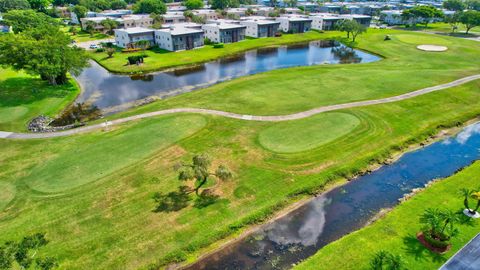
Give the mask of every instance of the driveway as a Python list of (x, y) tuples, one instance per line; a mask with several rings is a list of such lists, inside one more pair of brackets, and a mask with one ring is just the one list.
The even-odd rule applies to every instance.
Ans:
[(115, 42), (115, 40), (111, 38), (107, 38), (109, 39), (102, 39), (89, 41), (81, 42), (79, 42), (72, 45), (76, 45), (78, 47), (83, 48), (88, 50), (92, 44), (99, 44), (103, 42)]

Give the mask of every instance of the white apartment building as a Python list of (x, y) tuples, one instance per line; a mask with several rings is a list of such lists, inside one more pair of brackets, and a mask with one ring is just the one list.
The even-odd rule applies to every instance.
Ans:
[(278, 31), (280, 24), (280, 22), (275, 21), (271, 20), (259, 19), (247, 19), (249, 20), (244, 20), (240, 21), (240, 24), (246, 26), (246, 28), (245, 35), (251, 37), (257, 38), (266, 37), (273, 37)]
[(306, 17), (300, 16), (284, 16), (276, 18), (276, 21), (280, 23), (280, 30), (284, 32), (291, 33), (303, 33), (309, 31), (310, 31), (311, 27), (312, 19)]
[(135, 48), (135, 43), (141, 40), (145, 40), (149, 41), (151, 45), (155, 43), (154, 32), (156, 32), (152, 29), (137, 27), (132, 28), (120, 29), (115, 29), (115, 39), (117, 46), (124, 48)]
[(190, 28), (183, 25), (173, 26), (167, 29), (163, 29), (155, 30), (155, 43), (161, 48), (170, 51), (190, 50), (204, 45), (204, 37), (203, 30), (196, 28)]
[(222, 43), (231, 43), (240, 41), (245, 38), (245, 32), (246, 26), (238, 24), (231, 24), (218, 22), (216, 23), (209, 23), (202, 26), (204, 33), (205, 37), (209, 39), (213, 42)]

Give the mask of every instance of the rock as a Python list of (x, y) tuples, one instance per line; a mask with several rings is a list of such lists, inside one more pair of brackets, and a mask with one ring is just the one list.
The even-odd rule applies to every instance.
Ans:
[(83, 123), (79, 124), (74, 124), (63, 126), (54, 127), (49, 125), (55, 120), (52, 118), (47, 116), (41, 115), (31, 120), (28, 125), (28, 130), (31, 132), (37, 133), (52, 132), (60, 131), (74, 128), (85, 125)]

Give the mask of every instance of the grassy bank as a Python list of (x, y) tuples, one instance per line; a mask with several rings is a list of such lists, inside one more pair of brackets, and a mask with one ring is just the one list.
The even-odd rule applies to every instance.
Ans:
[[(193, 261), (199, 253), (213, 243), (238, 232), (249, 225), (264, 221), (286, 205), (323, 188), (326, 184), (350, 177), (415, 143), (421, 142), (439, 131), (480, 115), (480, 80), (401, 102), (326, 113), (301, 120), (281, 123), (253, 122), (209, 116), (182, 114), (159, 117), (132, 122), (106, 130), (68, 137), (43, 140), (0, 140), (0, 242), (17, 239), (34, 232), (45, 232), (51, 243), (38, 252), (59, 259), (61, 269), (145, 269), (151, 264), (156, 266), (175, 261)], [(315, 66), (274, 71), (223, 83), (210, 88), (157, 102), (113, 117), (117, 117), (176, 106), (203, 107), (255, 114), (282, 114), (300, 111), (321, 105), (393, 95), (449, 81), (480, 72), (480, 64), (474, 61), (480, 50), (476, 42), (448, 37), (401, 31), (373, 30), (359, 39), (358, 47), (386, 56), (384, 60), (372, 64)], [(177, 211), (155, 213), (154, 192), (175, 192), (181, 184), (172, 168), (175, 163), (189, 160), (194, 153), (209, 153), (216, 164), (225, 163), (234, 171), (234, 178), (219, 184), (216, 191), (221, 197), (213, 204), (205, 207), (195, 206), (195, 196), (191, 194), (189, 206)], [(421, 52), (414, 48), (419, 44), (446, 44), (450, 50), (441, 54)], [(392, 41), (383, 42), (386, 33), (392, 36)]]
[[(320, 106), (392, 96), (439, 84), (446, 83), (465, 76), (480, 73), (480, 64), (474, 60), (480, 52), (479, 42), (451, 37), (414, 32), (394, 30), (379, 30), (371, 29), (368, 33), (359, 37), (357, 47), (376, 53), (386, 58), (380, 61), (366, 64), (324, 65), (282, 69), (246, 77), (218, 84), (203, 90), (187, 93), (156, 102), (115, 116), (118, 117), (174, 107), (193, 107), (214, 109), (244, 114), (267, 115), (274, 115), (294, 113), (314, 108)], [(436, 44), (448, 46), (449, 50), (443, 53), (431, 53), (418, 50), (416, 46), (421, 44)], [(390, 34), (392, 40), (384, 41), (385, 34)]]
[(174, 52), (162, 51), (156, 52), (149, 50), (145, 51), (146, 56), (144, 64), (139, 66), (135, 65), (126, 65), (128, 56), (140, 54), (138, 53), (116, 53), (113, 58), (108, 58), (106, 53), (91, 53), (91, 57), (101, 65), (111, 72), (122, 73), (136, 73), (156, 71), (177, 66), (191, 65), (204, 62), (231, 55), (248, 50), (262, 47), (282, 45), (301, 42), (305, 42), (320, 39), (331, 38), (340, 34), (337, 32), (330, 32), (322, 34), (317, 32), (312, 31), (302, 34), (286, 34), (281, 37), (277, 37), (256, 39), (247, 39), (238, 43), (225, 44), (223, 48), (214, 49), (210, 44), (197, 49), (186, 51)]
[[(313, 124), (319, 130), (327, 129), (330, 123), (322, 117), (312, 117), (311, 121), (299, 122), (295, 131), (280, 123), (248, 122), (217, 117), (197, 116), (185, 114), (160, 117), (126, 124), (109, 130), (65, 138), (25, 141), (12, 141), (0, 140), (0, 177), (3, 190), (0, 217), (0, 242), (18, 238), (31, 232), (44, 231), (51, 242), (40, 252), (59, 258), (62, 269), (89, 269), (93, 267), (105, 269), (130, 269), (145, 268), (151, 263), (161, 264), (178, 260), (191, 260), (200, 249), (251, 224), (262, 221), (287, 203), (319, 189), (328, 182), (354, 175), (371, 164), (382, 160), (412, 143), (419, 142), (446, 126), (451, 126), (480, 114), (478, 103), (480, 82), (473, 82), (462, 86), (397, 103), (341, 111), (351, 117), (341, 117), (350, 131), (346, 134), (344, 128), (334, 130), (337, 135), (326, 141), (318, 140), (312, 149), (299, 142), (297, 150), (288, 148), (288, 153), (271, 152), (271, 142), (285, 143), (285, 137), (293, 138)], [(152, 198), (154, 192), (168, 192), (176, 190), (180, 184), (171, 168), (177, 161), (186, 161), (192, 153), (208, 152), (214, 159), (214, 163), (226, 163), (236, 173), (234, 178), (219, 185), (217, 192), (222, 196), (215, 203), (206, 207), (195, 207), (193, 203), (180, 211), (154, 213), (155, 204)]]
[(419, 216), (428, 208), (447, 208), (453, 211), (463, 210), (463, 202), (458, 193), (459, 189), (463, 187), (473, 189), (478, 188), (478, 182), (475, 181), (480, 173), (480, 161), (458, 173), (437, 183), (398, 206), (384, 217), (367, 227), (351, 234), (323, 248), (316, 254), (295, 268), (296, 270), (311, 269), (368, 269), (370, 260), (377, 251), (386, 250), (403, 258), (406, 269), (437, 269), (449, 258), (480, 231), (480, 223), (476, 220), (471, 223), (458, 225), (459, 235), (452, 239), (452, 249), (443, 255), (434, 254), (422, 246), (416, 238), (416, 233), (422, 229), (419, 223)]
[(22, 72), (17, 72), (10, 69), (0, 69), (0, 130), (9, 131), (25, 131), (27, 123), (33, 118), (40, 115), (54, 116), (75, 99), (80, 90), (73, 78), (67, 84), (59, 86), (51, 86), (46, 82), (39, 78), (28, 75)]

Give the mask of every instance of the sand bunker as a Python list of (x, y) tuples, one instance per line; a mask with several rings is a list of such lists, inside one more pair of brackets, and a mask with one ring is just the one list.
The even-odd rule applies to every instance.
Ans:
[(445, 46), (431, 45), (420, 45), (416, 47), (418, 48), (417, 49), (425, 51), (434, 52), (443, 52), (449, 49)]

